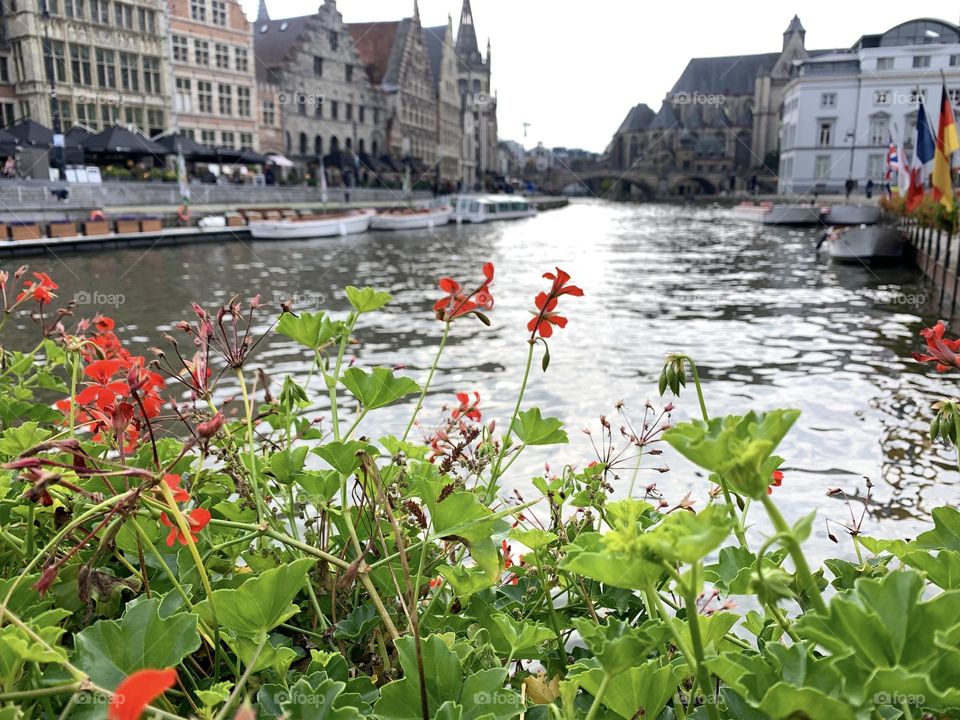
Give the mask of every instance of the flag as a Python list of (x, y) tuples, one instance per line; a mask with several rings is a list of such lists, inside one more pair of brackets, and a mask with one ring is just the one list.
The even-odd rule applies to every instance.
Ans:
[(944, 83), (942, 90), (938, 130), (932, 176), (933, 191), (934, 199), (941, 203), (948, 211), (952, 211), (955, 204), (954, 193), (951, 180), (951, 156), (960, 149), (955, 118), (952, 109), (948, 92)]
[(893, 139), (892, 134), (889, 134), (888, 149), (886, 157), (884, 178), (885, 192), (890, 195), (900, 195), (899, 179), (900, 159), (899, 148)]
[(919, 103), (912, 161), (910, 167), (910, 187), (906, 197), (906, 210), (911, 213), (918, 207), (922, 200), (929, 173), (929, 165), (934, 158), (935, 150), (935, 143), (922, 101), (920, 99)]
[(323, 156), (321, 154), (319, 169), (320, 180), (321, 200), (324, 205), (327, 203), (328, 197), (328, 190), (325, 167)]

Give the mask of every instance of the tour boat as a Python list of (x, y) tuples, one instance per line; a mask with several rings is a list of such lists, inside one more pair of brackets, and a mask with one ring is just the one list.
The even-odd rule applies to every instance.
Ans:
[(875, 205), (847, 204), (831, 205), (822, 220), (828, 225), (848, 225), (875, 224), (880, 220), (881, 212), (879, 207)]
[(453, 208), (447, 204), (442, 206), (421, 208), (393, 208), (379, 212), (372, 218), (370, 226), (372, 230), (405, 230), (428, 229), (445, 225), (449, 222), (453, 213)]
[(310, 218), (287, 218), (279, 220), (258, 220), (249, 222), (248, 227), (253, 238), (260, 239), (298, 239), (341, 236), (366, 232), (369, 228), (376, 211), (372, 209), (327, 214)]
[(867, 262), (899, 259), (904, 254), (906, 239), (898, 228), (888, 225), (861, 225), (857, 227), (830, 228), (821, 238), (817, 246), (818, 251), (823, 247), (827, 255), (836, 260), (844, 262)]
[(531, 217), (537, 214), (537, 207), (521, 196), (511, 195), (462, 195), (457, 197), (454, 213), (454, 220), (458, 223), (482, 223), (490, 221)]
[(822, 224), (821, 217), (823, 213), (823, 208), (810, 204), (775, 204), (767, 202), (756, 204), (745, 202), (734, 209), (734, 215), (739, 218), (759, 222), (763, 224), (772, 225), (810, 226)]

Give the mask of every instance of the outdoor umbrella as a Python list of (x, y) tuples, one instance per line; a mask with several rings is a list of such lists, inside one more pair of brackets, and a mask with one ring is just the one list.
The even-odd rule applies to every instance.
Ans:
[(197, 142), (192, 138), (187, 135), (182, 134), (171, 134), (161, 137), (154, 138), (152, 141), (164, 147), (167, 154), (173, 155), (177, 154), (178, 149), (185, 159), (190, 160), (213, 160), (217, 159), (217, 154), (215, 149)]
[(7, 131), (0, 129), (0, 152), (4, 157), (7, 156), (14, 155), (17, 147), (20, 144), (17, 138)]
[(109, 128), (87, 139), (83, 145), (85, 151), (93, 155), (136, 156), (146, 156), (150, 155), (161, 156), (167, 153), (164, 146), (149, 139), (139, 134), (117, 125)]
[(9, 131), (17, 140), (21, 146), (46, 147), (50, 147), (53, 143), (53, 132), (44, 126), (31, 119), (25, 119), (11, 127)]

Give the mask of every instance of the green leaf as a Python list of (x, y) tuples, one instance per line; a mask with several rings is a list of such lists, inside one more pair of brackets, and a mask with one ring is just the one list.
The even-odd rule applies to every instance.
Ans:
[[(291, 602), (302, 588), (308, 572), (316, 561), (310, 558), (303, 558), (267, 571), (244, 582), (239, 588), (215, 590), (213, 596), (217, 620), (221, 627), (234, 631), (237, 635), (252, 638), (260, 638), (296, 613), (300, 609)], [(196, 611), (212, 626), (215, 622), (207, 599), (196, 606)]]
[(186, 656), (200, 648), (200, 638), (197, 628), (197, 615), (190, 613), (179, 613), (162, 618), (159, 613), (161, 600), (157, 598), (141, 598), (128, 604), (121, 620), (101, 620), (75, 635), (76, 656), (73, 664), (90, 676), (93, 682), (108, 689), (113, 689), (128, 675), (139, 669), (176, 667)]
[(313, 449), (312, 452), (318, 455), (334, 468), (340, 475), (350, 475), (360, 467), (360, 459), (357, 454), (361, 451), (376, 455), (376, 448), (368, 443), (355, 440), (349, 440), (345, 442), (339, 441), (333, 441)]
[(588, 532), (579, 535), (573, 543), (564, 547), (565, 553), (560, 563), (561, 569), (593, 579), (608, 585), (628, 589), (645, 589), (656, 583), (663, 573), (662, 565), (647, 560), (641, 555), (632, 555), (618, 552), (608, 549), (600, 533)]
[(297, 447), (284, 449), (270, 456), (269, 464), (271, 472), (278, 482), (288, 486), (303, 469), (307, 453), (309, 448), (304, 445)]
[(436, 570), (452, 587), (455, 595), (459, 598), (464, 606), (468, 601), (470, 596), (493, 585), (497, 577), (492, 578), (479, 567), (466, 567), (462, 565), (440, 565)]
[(540, 656), (539, 650), (542, 645), (555, 639), (555, 633), (545, 626), (530, 620), (519, 621), (506, 613), (493, 613), (486, 617), (484, 624), (490, 634), (492, 644), (498, 653), (517, 659), (523, 658), (534, 659)]
[(637, 659), (646, 657), (664, 638), (668, 629), (664, 626), (650, 621), (635, 629), (626, 623), (610, 617), (603, 626), (585, 618), (581, 618), (573, 621), (576, 628), (605, 673), (619, 681), (619, 675), (637, 663)]
[(25, 422), (17, 427), (7, 428), (0, 437), (0, 456), (12, 458), (33, 447), (47, 439), (51, 436), (51, 432), (45, 429), (40, 428), (37, 422)]
[(960, 511), (948, 506), (944, 506), (933, 509), (932, 514), (935, 526), (933, 530), (927, 531), (917, 536), (916, 543), (918, 547), (928, 549), (960, 551)]
[(380, 624), (380, 618), (375, 608), (371, 604), (358, 606), (345, 618), (337, 623), (334, 637), (341, 639), (360, 640)]
[(229, 699), (234, 683), (231, 681), (225, 681), (211, 685), (208, 689), (200, 689), (196, 690), (196, 695), (203, 705), (208, 708), (212, 708), (225, 702)]
[(355, 707), (343, 706), (343, 695), (346, 688), (346, 683), (333, 680), (321, 673), (317, 673), (308, 677), (302, 677), (286, 692), (280, 706), (284, 712), (283, 717), (287, 720), (360, 720), (364, 717)]
[(303, 312), (298, 316), (291, 313), (284, 313), (280, 318), (276, 327), (276, 331), (313, 350), (318, 350), (337, 338), (344, 329), (343, 323), (331, 320), (323, 311), (314, 313)]
[(532, 446), (543, 445), (564, 444), (568, 442), (567, 434), (562, 428), (562, 422), (556, 418), (542, 418), (540, 408), (534, 408), (519, 413), (511, 429), (524, 444)]
[(368, 373), (359, 368), (349, 368), (343, 374), (341, 382), (361, 404), (365, 410), (371, 410), (389, 405), (408, 395), (419, 392), (421, 388), (416, 382), (409, 378), (396, 376), (390, 368), (377, 367)]
[(435, 532), (442, 537), (459, 539), (468, 546), (472, 559), (487, 575), (488, 579), (495, 580), (500, 574), (500, 556), (496, 545), (491, 538), (498, 521), (491, 518), (493, 512), (480, 501), (475, 493), (462, 491), (453, 493), (432, 509), (432, 518)]
[(380, 309), (392, 300), (392, 296), (388, 293), (383, 291), (378, 291), (371, 287), (358, 288), (354, 286), (346, 286), (345, 291), (350, 304), (356, 309), (358, 313), (365, 313), (374, 311)]
[(542, 549), (546, 547), (559, 538), (557, 534), (536, 528), (527, 529), (517, 528), (512, 528), (509, 533), (509, 537), (515, 540), (534, 551)]
[[(619, 717), (629, 720), (640, 717), (653, 719), (658, 717), (675, 691), (681, 678), (681, 673), (675, 665), (667, 665), (660, 668), (661, 660), (654, 659), (628, 668), (609, 684), (602, 698), (602, 703)], [(570, 678), (595, 697), (604, 678), (604, 669), (595, 668), (582, 672), (577, 672), (577, 666), (571, 669)]]

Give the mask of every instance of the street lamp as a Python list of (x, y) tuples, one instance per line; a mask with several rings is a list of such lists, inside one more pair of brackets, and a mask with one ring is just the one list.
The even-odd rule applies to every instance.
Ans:
[(50, 87), (50, 105), (52, 120), (53, 142), (54, 155), (58, 170), (59, 180), (66, 180), (64, 138), (56, 89), (55, 68), (50, 38), (48, 21), (50, 16), (47, 0), (42, 0), (42, 17), (44, 21), (44, 36), (43, 47)]

